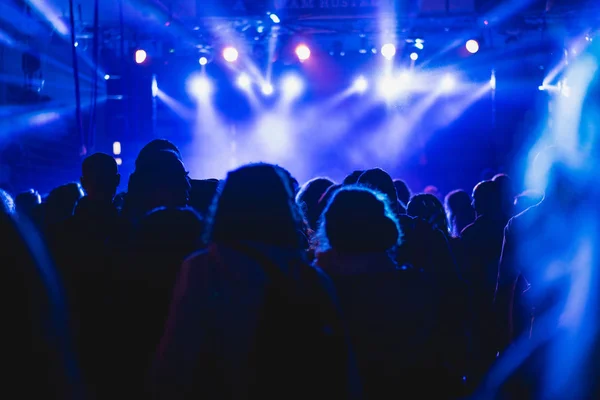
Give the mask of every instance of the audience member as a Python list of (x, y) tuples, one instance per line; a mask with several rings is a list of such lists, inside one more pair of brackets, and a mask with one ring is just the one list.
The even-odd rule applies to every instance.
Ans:
[(32, 222), (35, 218), (35, 215), (37, 211), (41, 204), (41, 197), (39, 193), (33, 189), (29, 189), (29, 190), (18, 194), (15, 198), (15, 208), (19, 216), (23, 216), (29, 218)]
[(9, 214), (13, 214), (15, 211), (15, 206), (14, 201), (8, 192), (4, 191), (5, 190), (0, 189), (0, 210), (4, 212)]
[(406, 208), (410, 200), (411, 196), (411, 192), (408, 186), (404, 181), (400, 179), (397, 179), (393, 181), (395, 188), (396, 188), (397, 196), (403, 207)]
[(347, 176), (346, 176), (342, 183), (342, 185), (346, 186), (347, 185), (352, 185), (358, 183), (358, 180), (360, 177), (365, 171), (363, 170), (356, 170)]
[(399, 203), (397, 193), (392, 179), (388, 173), (379, 168), (375, 168), (365, 171), (359, 178), (357, 183), (378, 191), (385, 195), (393, 212), (397, 215), (401, 215), (407, 213), (403, 206)]
[(219, 186), (219, 182), (217, 179), (195, 180), (193, 179), (189, 181), (191, 186), (190, 193), (189, 205), (202, 215), (206, 215), (208, 213)]
[(334, 185), (334, 182), (326, 178), (316, 178), (307, 182), (300, 190), (296, 198), (296, 200), (302, 209), (305, 217), (308, 223), (309, 228), (313, 231), (317, 229), (317, 222), (320, 216), (318, 204), (319, 200), (330, 186)]
[(450, 233), (453, 237), (459, 237), (464, 228), (475, 220), (475, 211), (472, 206), (471, 197), (463, 190), (454, 190), (446, 195), (444, 204), (446, 212), (447, 219), (449, 223)]
[(73, 215), (74, 210), (80, 198), (82, 198), (84, 194), (82, 189), (79, 183), (70, 183), (58, 187), (52, 190), (45, 200), (43, 213), (44, 215), (44, 229), (53, 229), (57, 225)]

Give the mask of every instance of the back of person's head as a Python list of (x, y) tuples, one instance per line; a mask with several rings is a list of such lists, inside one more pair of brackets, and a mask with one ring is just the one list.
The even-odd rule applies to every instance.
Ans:
[(190, 185), (186, 170), (179, 156), (171, 150), (160, 150), (140, 160), (140, 162), (130, 180), (128, 199), (130, 194), (133, 200), (135, 200), (143, 213), (159, 207), (183, 207), (187, 205), (189, 195)]
[(20, 215), (31, 217), (33, 215), (34, 211), (41, 203), (41, 196), (35, 189), (30, 189), (26, 191), (19, 193), (15, 198), (15, 202), (16, 212)]
[(15, 211), (15, 204), (13, 199), (8, 192), (7, 192), (2, 189), (0, 189), (0, 210), (5, 212), (9, 214), (13, 214)]
[(356, 170), (347, 176), (346, 176), (342, 183), (342, 185), (346, 186), (347, 185), (352, 185), (357, 183), (360, 176), (366, 171), (362, 170)]
[[(329, 203), (334, 194), (341, 188), (345, 185), (339, 184), (335, 184), (331, 186), (330, 186), (321, 197), (319, 200), (318, 204), (319, 214), (319, 219), (322, 218), (323, 213), (325, 209)], [(319, 225), (319, 221), (317, 224), (317, 229)]]
[(399, 213), (400, 209), (398, 202), (397, 192), (391, 177), (387, 172), (379, 168), (374, 168), (366, 171), (360, 176), (357, 183), (375, 190), (385, 195), (393, 212), (395, 213)]
[(58, 187), (52, 190), (47, 197), (44, 205), (45, 211), (44, 213), (47, 223), (55, 223), (64, 220), (73, 215), (73, 212), (80, 198), (83, 197), (83, 191), (79, 183), (72, 182)]
[(458, 236), (465, 227), (474, 221), (475, 217), (475, 211), (472, 206), (471, 197), (463, 190), (454, 190), (446, 195), (444, 204), (448, 220), (450, 224), (452, 236)]
[(246, 165), (229, 173), (223, 185), (221, 192), (217, 194), (209, 215), (208, 225), (207, 229), (209, 236), (208, 240), (216, 243), (234, 243), (242, 241), (249, 241), (289, 248), (300, 248), (302, 241), (302, 231), (300, 211), (294, 199), (289, 172), (278, 166), (262, 163)]
[(512, 180), (508, 175), (504, 174), (498, 174), (493, 177), (492, 181), (496, 182), (498, 185), (498, 191), (499, 189), (503, 209), (506, 216), (511, 217), (514, 213), (514, 201), (516, 193), (515, 194), (514, 184)]
[(219, 181), (216, 179), (197, 180), (193, 179), (189, 181), (191, 186), (189, 205), (202, 215), (206, 215), (213, 201), (213, 199), (217, 192), (219, 185)]
[(155, 154), (163, 150), (172, 151), (176, 155), (178, 159), (182, 160), (181, 154), (177, 146), (168, 140), (164, 139), (156, 139), (151, 141), (143, 147), (139, 153), (135, 163), (136, 170), (142, 164), (146, 163), (146, 159), (152, 159)]
[(400, 179), (397, 179), (393, 181), (393, 182), (396, 189), (397, 196), (400, 202), (406, 207), (409, 201), (411, 196), (411, 192), (408, 186), (404, 181)]
[(473, 190), (473, 206), (478, 216), (484, 215), (489, 216), (497, 216), (503, 214), (501, 193), (498, 182), (489, 180), (491, 181), (482, 181), (475, 186)]
[(419, 194), (412, 197), (408, 205), (407, 210), (407, 215), (426, 221), (435, 228), (441, 230), (446, 235), (450, 234), (448, 223), (444, 209), (444, 208), (440, 200), (434, 195), (424, 193), (426, 194)]
[(348, 185), (341, 188), (335, 192), (323, 214), (319, 236), (319, 244), (322, 252), (330, 248), (343, 253), (354, 253), (383, 252), (390, 249), (399, 244), (401, 233), (397, 219), (390, 207), (386, 196), (371, 189), (361, 186)]
[(319, 177), (311, 180), (304, 184), (296, 196), (296, 200), (298, 204), (303, 210), (307, 221), (311, 229), (315, 230), (317, 226), (317, 222), (320, 215), (318, 205), (319, 200), (330, 186), (334, 185), (334, 182), (327, 178)]
[(110, 155), (103, 153), (95, 153), (88, 157), (83, 161), (82, 168), (81, 184), (89, 197), (94, 200), (103, 201), (112, 201), (116, 193), (117, 188), (120, 182), (120, 177), (115, 159)]

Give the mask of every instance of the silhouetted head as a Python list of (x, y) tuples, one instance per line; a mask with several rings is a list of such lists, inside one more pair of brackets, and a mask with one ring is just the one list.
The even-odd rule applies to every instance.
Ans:
[(187, 172), (182, 162), (177, 154), (170, 150), (160, 150), (140, 160), (135, 172), (131, 176), (129, 184), (129, 189), (127, 201), (133, 200), (137, 209), (143, 213), (159, 207), (185, 207), (188, 201), (190, 186)]
[(120, 183), (120, 176), (117, 169), (117, 163), (113, 157), (104, 153), (96, 153), (83, 160), (82, 169), (81, 183), (89, 198), (94, 201), (111, 202), (115, 196), (117, 188)]
[(443, 205), (437, 197), (431, 194), (419, 194), (412, 197), (407, 208), (407, 213), (409, 216), (418, 218), (426, 221), (431, 224), (435, 228), (441, 230), (445, 235), (449, 235), (450, 233)]
[(397, 179), (393, 181), (393, 182), (396, 189), (397, 196), (400, 202), (406, 207), (409, 201), (411, 196), (411, 192), (407, 185), (404, 181), (400, 179)]
[(78, 183), (70, 183), (58, 187), (52, 190), (45, 200), (45, 213), (44, 213), (46, 222), (52, 224), (62, 221), (73, 215), (75, 207), (80, 198), (83, 197), (83, 191), (81, 187)]
[(334, 185), (334, 182), (326, 178), (319, 177), (321, 178), (315, 178), (307, 182), (300, 190), (296, 198), (298, 204), (304, 212), (304, 214), (311, 229), (316, 230), (317, 226), (317, 222), (320, 215), (320, 211), (318, 205), (319, 200), (330, 186)]
[(347, 185), (352, 185), (357, 183), (360, 176), (366, 171), (362, 170), (355, 170), (344, 179), (342, 185), (346, 186)]
[(289, 172), (277, 166), (268, 164), (249, 164), (229, 173), (224, 183), (221, 193), (216, 196), (207, 222), (210, 241), (218, 243), (233, 243), (243, 241), (249, 241), (282, 247), (299, 249), (304, 241), (302, 237), (301, 213), (294, 199)]
[(176, 155), (179, 160), (182, 160), (181, 154), (177, 146), (168, 140), (164, 139), (155, 139), (145, 145), (139, 153), (135, 163), (136, 169), (148, 159), (152, 159), (155, 154), (163, 150), (172, 151)]
[(346, 253), (384, 252), (399, 244), (401, 233), (398, 222), (388, 203), (387, 196), (365, 187), (349, 185), (343, 187), (336, 191), (324, 212), (319, 233), (319, 244), (324, 252), (329, 248)]
[(15, 204), (12, 197), (5, 191), (1, 189), (0, 190), (0, 210), (1, 210), (9, 214), (13, 214), (15, 211)]
[(503, 213), (508, 217), (512, 217), (514, 213), (514, 202), (516, 193), (512, 179), (508, 175), (504, 174), (498, 174), (493, 177), (492, 181), (496, 182), (498, 185), (498, 190), (499, 190), (502, 203)]
[(482, 181), (476, 185), (473, 191), (473, 206), (478, 216), (486, 215), (487, 216), (497, 216), (503, 214), (501, 194), (498, 182), (492, 181)]
[(41, 197), (39, 193), (33, 189), (29, 189), (29, 190), (18, 194), (15, 199), (16, 212), (20, 215), (31, 217), (34, 211), (41, 203)]
[(444, 204), (448, 221), (450, 226), (452, 236), (459, 236), (464, 228), (475, 220), (475, 211), (472, 206), (471, 197), (463, 190), (455, 190), (446, 195)]
[(359, 184), (375, 190), (385, 195), (393, 212), (398, 214), (400, 210), (396, 190), (392, 179), (388, 173), (379, 168), (375, 168), (366, 171), (361, 175), (357, 183)]
[(341, 184), (335, 184), (331, 186), (326, 190), (326, 191), (321, 197), (319, 200), (318, 204), (319, 214), (319, 219), (317, 223), (317, 229), (320, 223), (319, 221), (322, 217), (324, 211), (333, 196), (337, 191), (338, 190), (344, 186)]

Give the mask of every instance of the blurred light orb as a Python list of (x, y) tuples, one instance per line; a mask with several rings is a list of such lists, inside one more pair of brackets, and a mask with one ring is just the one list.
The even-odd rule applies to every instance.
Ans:
[(207, 57), (203, 56), (199, 58), (199, 63), (202, 67), (203, 66), (207, 65), (208, 61)]
[(302, 93), (303, 89), (303, 83), (301, 79), (295, 75), (290, 75), (283, 78), (282, 88), (285, 94), (289, 96), (297, 96)]
[(273, 94), (274, 90), (272, 84), (268, 83), (264, 83), (261, 88), (261, 92), (266, 96), (269, 96)]
[(449, 74), (446, 74), (442, 79), (440, 83), (440, 88), (442, 91), (447, 93), (453, 91), (456, 86), (456, 81), (455, 77)]
[(305, 44), (301, 44), (296, 47), (295, 52), (297, 56), (300, 61), (305, 61), (309, 59), (311, 54), (311, 52), (309, 48)]
[(354, 91), (358, 92), (359, 93), (364, 93), (368, 88), (368, 83), (367, 79), (363, 76), (359, 76), (354, 82), (352, 87)]
[(420, 50), (423, 50), (424, 46), (425, 45), (421, 42), (416, 42), (415, 45), (416, 48)]
[(140, 49), (135, 52), (135, 62), (138, 64), (140, 64), (144, 62), (147, 58), (147, 54), (145, 50), (141, 49)]
[(109, 74), (105, 74), (104, 77), (105, 80), (109, 80), (110, 79), (110, 75)]
[(248, 75), (244, 73), (243, 73), (239, 75), (236, 82), (239, 88), (244, 89), (244, 90), (249, 89), (251, 85), (251, 81)]
[(379, 82), (378, 87), (380, 95), (387, 99), (390, 99), (396, 96), (399, 92), (399, 82), (391, 76), (386, 76), (381, 78)]
[(272, 13), (269, 16), (272, 22), (276, 24), (278, 24), (280, 23), (280, 19), (276, 14)]
[(416, 61), (419, 57), (418, 53), (414, 52), (413, 51), (410, 55), (410, 59), (413, 61)]
[(210, 80), (205, 76), (196, 76), (192, 77), (188, 83), (188, 90), (191, 94), (197, 98), (204, 98), (211, 94), (212, 90), (212, 85)]
[(235, 62), (238, 58), (239, 54), (237, 50), (233, 47), (229, 46), (224, 48), (223, 53), (223, 58), (228, 62)]
[(388, 43), (383, 45), (381, 49), (381, 53), (386, 59), (390, 60), (395, 56), (396, 52), (396, 48), (394, 44)]
[(474, 54), (478, 52), (479, 50), (479, 44), (476, 40), (472, 39), (467, 41), (465, 46), (468, 52), (472, 54)]

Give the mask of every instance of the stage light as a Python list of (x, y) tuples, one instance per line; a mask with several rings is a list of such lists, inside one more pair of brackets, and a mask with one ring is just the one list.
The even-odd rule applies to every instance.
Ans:
[(447, 93), (452, 91), (456, 86), (456, 80), (452, 75), (448, 74), (442, 78), (440, 85), (440, 88), (442, 91)]
[(496, 79), (495, 70), (492, 70), (491, 76), (490, 79), (490, 87), (492, 90), (496, 90)]
[(122, 164), (122, 159), (118, 157), (117, 158), (116, 156), (115, 161), (118, 166), (121, 166)]
[(239, 54), (237, 50), (233, 47), (230, 46), (223, 49), (223, 58), (228, 62), (235, 62), (238, 58)]
[(116, 155), (120, 155), (121, 153), (121, 143), (117, 141), (116, 140), (113, 144), (113, 154)]
[(296, 47), (295, 52), (297, 56), (300, 61), (305, 61), (310, 58), (311, 52), (309, 48), (305, 44), (301, 44)]
[(413, 51), (410, 55), (410, 59), (413, 61), (416, 61), (419, 57), (418, 53), (414, 52)]
[(420, 50), (423, 50), (424, 46), (425, 45), (421, 42), (416, 42), (415, 45), (416, 48)]
[(139, 64), (143, 63), (146, 59), (147, 58), (147, 54), (145, 50), (141, 49), (140, 49), (135, 52), (135, 61), (138, 65)]
[(472, 54), (474, 54), (478, 52), (479, 48), (479, 43), (475, 40), (472, 39), (467, 41), (465, 46), (468, 52)]
[(396, 96), (399, 92), (399, 82), (390, 76), (384, 76), (379, 82), (379, 91), (382, 96), (387, 99), (390, 99)]
[(269, 83), (264, 83), (261, 88), (262, 93), (267, 96), (268, 96), (272, 95), (274, 90), (273, 86)]
[(272, 13), (269, 16), (273, 23), (278, 24), (280, 23), (280, 19), (276, 14)]
[(238, 87), (245, 90), (249, 89), (251, 85), (251, 81), (248, 75), (244, 73), (243, 73), (239, 75), (237, 79), (237, 83)]
[(538, 90), (541, 91), (543, 91), (547, 88), (543, 85), (539, 85), (541, 86), (538, 86)]
[(361, 93), (364, 93), (368, 88), (368, 82), (366, 78), (362, 76), (359, 76), (354, 82), (352, 87), (354, 91)]
[(158, 88), (156, 76), (154, 73), (152, 77), (152, 82), (151, 86), (152, 96), (155, 97), (158, 95)]
[(105, 74), (104, 77), (105, 80), (109, 80), (110, 79), (110, 75), (109, 74)]
[(386, 59), (390, 60), (395, 56), (396, 52), (396, 48), (394, 44), (388, 43), (383, 45), (381, 49), (381, 53)]
[(199, 58), (199, 63), (202, 67), (203, 66), (207, 65), (208, 61), (207, 57), (202, 56), (202, 57)]
[(284, 78), (282, 84), (282, 88), (285, 94), (290, 97), (295, 97), (302, 93), (303, 89), (303, 83), (301, 79), (295, 75), (289, 75)]
[(204, 98), (212, 92), (212, 85), (210, 81), (207, 77), (203, 76), (195, 76), (189, 81), (188, 86), (188, 91), (194, 96), (198, 98)]
[(74, 45), (74, 47), (78, 47), (79, 43), (77, 42), (75, 42)]

